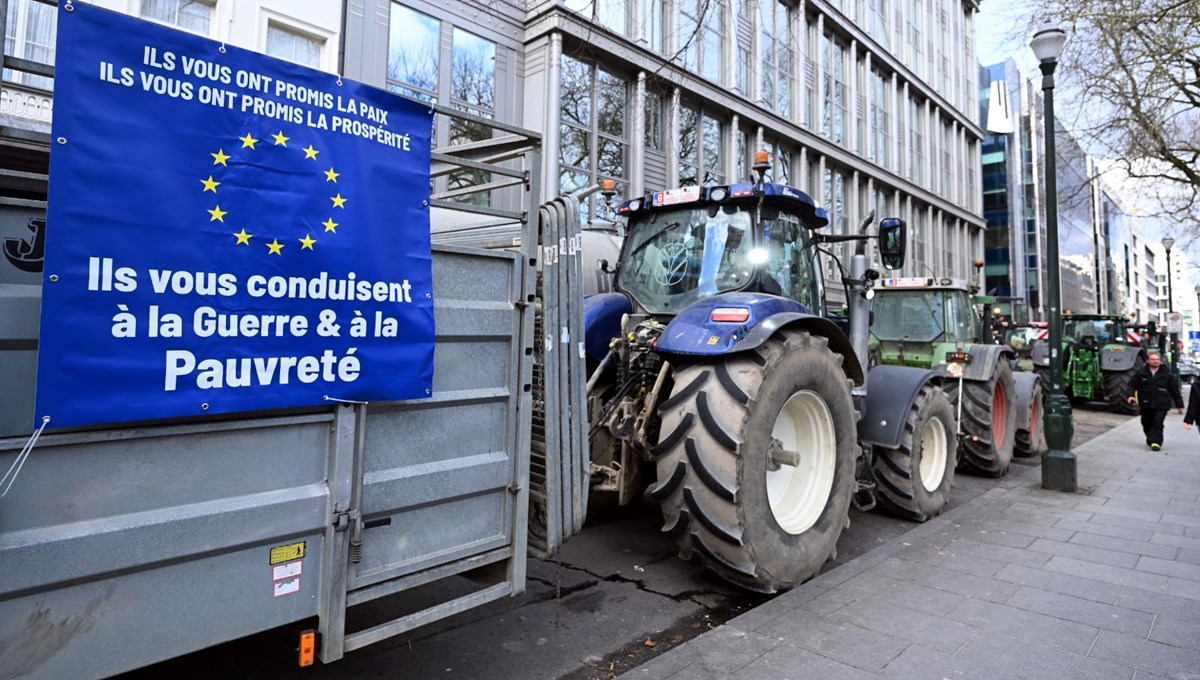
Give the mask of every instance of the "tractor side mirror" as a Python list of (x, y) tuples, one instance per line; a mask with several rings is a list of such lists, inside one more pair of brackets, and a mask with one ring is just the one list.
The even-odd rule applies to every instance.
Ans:
[(615, 272), (612, 268), (611, 270), (609, 262), (606, 258), (598, 259), (596, 265), (598, 270), (602, 272), (607, 274), (611, 274)]
[(896, 218), (887, 218), (880, 222), (878, 233), (878, 245), (883, 265), (887, 270), (896, 270), (901, 268), (904, 264), (906, 249), (906, 224), (903, 220)]

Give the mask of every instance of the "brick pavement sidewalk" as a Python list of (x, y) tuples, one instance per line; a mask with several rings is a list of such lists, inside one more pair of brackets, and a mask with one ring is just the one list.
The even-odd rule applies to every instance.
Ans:
[(1039, 471), (1008, 480), (968, 503), (737, 618), (624, 674), (635, 679), (855, 680), (875, 678), (993, 680), (1013, 678), (1148, 680), (1154, 678), (1200, 678), (1200, 435), (1182, 430), (1180, 415), (1169, 415), (1164, 452), (1149, 452), (1136, 419), (1077, 447), (1080, 493), (1070, 494), (1042, 490)]

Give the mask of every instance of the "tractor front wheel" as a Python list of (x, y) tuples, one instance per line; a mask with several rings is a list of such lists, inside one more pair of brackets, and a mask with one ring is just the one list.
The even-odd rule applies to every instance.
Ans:
[(1013, 453), (1016, 425), (1015, 410), (1015, 384), (1010, 363), (1001, 356), (991, 378), (985, 381), (962, 381), (962, 394), (958, 395), (959, 381), (947, 381), (952, 404), (958, 409), (957, 399), (961, 396), (961, 452), (959, 469), (990, 477), (1001, 477), (1007, 472)]
[(664, 518), (664, 532), (676, 539), (681, 557), (702, 562), (722, 578), (753, 591), (771, 593), (792, 587), (814, 576), (836, 550), (836, 543), (846, 523), (855, 481), (857, 416), (840, 356), (829, 349), (826, 339), (801, 331), (784, 330), (758, 348), (675, 370), (673, 394), (660, 405), (661, 435), (655, 450), (657, 481), (648, 494), (660, 502)]
[(920, 522), (939, 515), (946, 505), (953, 482), (955, 466), (954, 427), (954, 413), (944, 392), (935, 385), (925, 385), (918, 393), (910, 407), (899, 447), (892, 449), (877, 449), (874, 461), (874, 471), (877, 484), (877, 497), (881, 509), (894, 515)]

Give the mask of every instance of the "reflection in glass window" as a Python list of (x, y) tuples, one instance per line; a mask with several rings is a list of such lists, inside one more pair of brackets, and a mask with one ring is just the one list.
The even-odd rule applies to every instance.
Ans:
[(629, 0), (594, 0), (596, 22), (613, 31), (622, 35), (629, 35)]
[(390, 88), (416, 98), (436, 102), (438, 77), (440, 22), (432, 17), (392, 2), (389, 27), (388, 80), (394, 81)]
[(872, 70), (870, 78), (871, 82), (871, 105), (873, 157), (876, 163), (885, 168), (891, 168), (890, 140), (891, 117), (889, 100), (890, 88), (889, 79), (878, 71)]
[(266, 54), (312, 68), (319, 68), (322, 48), (324, 41), (271, 23), (268, 27), (266, 46)]
[(700, 151), (698, 141), (700, 110), (683, 104), (680, 108), (679, 125), (679, 144), (678, 153), (680, 161), (679, 172), (679, 186), (696, 186), (700, 184), (699, 170), (700, 166), (699, 155)]
[(725, 175), (723, 170), (725, 156), (722, 130), (723, 126), (719, 121), (705, 114), (702, 119), (702, 167), (704, 168), (703, 185), (721, 184), (725, 182)]
[[(56, 25), (56, 11), (54, 7), (29, 0), (9, 0), (8, 12), (6, 21), (4, 54), (53, 66), (55, 57)], [(53, 78), (4, 69), (2, 80), (44, 90), (53, 90)]]
[(142, 17), (177, 27), (190, 32), (205, 36), (209, 35), (210, 25), (214, 10), (214, 2), (206, 2), (198, 0), (141, 0), (140, 7), (140, 13)]
[(835, 40), (828, 36), (822, 36), (822, 46), (824, 54), (824, 114), (822, 130), (826, 137), (838, 144), (844, 144), (846, 139), (847, 100), (848, 96), (844, 52), (844, 48)]
[(665, 50), (665, 4), (664, 0), (643, 0), (641, 5), (643, 14), (642, 19), (644, 36), (650, 49), (656, 53), (663, 54)]
[(647, 90), (645, 94), (644, 113), (644, 142), (647, 148), (657, 151), (662, 151), (664, 146), (664, 99), (662, 95), (652, 90)]
[[(453, 39), (451, 55), (451, 106), (483, 118), (493, 118), (495, 111), (495, 68), (496, 44), (456, 27), (453, 31)], [(457, 145), (486, 140), (491, 137), (491, 130), (483, 124), (456, 118), (450, 121), (449, 144)], [(492, 180), (490, 174), (480, 170), (466, 169), (449, 174), (448, 185), (450, 190), (486, 184)], [(464, 196), (462, 200), (479, 205), (489, 205), (489, 193), (481, 192)]]
[[(569, 192), (608, 179), (616, 180), (618, 197), (613, 202), (614, 207), (624, 193), (628, 149), (627, 122), (629, 103), (629, 85), (624, 80), (594, 64), (563, 55), (562, 68), (560, 127), (560, 191)], [(592, 196), (580, 207), (586, 216), (608, 217), (608, 203)]]
[(794, 68), (795, 52), (790, 29), (790, 10), (779, 1), (761, 0), (759, 8), (759, 41), (762, 65), (761, 82), (763, 102), (767, 107), (788, 118), (792, 116), (791, 104), (794, 81)]
[(911, 100), (909, 108), (910, 138), (910, 161), (911, 177), (914, 183), (924, 185), (925, 179), (924, 168), (925, 162), (923, 149), (924, 145), (923, 124), (923, 106), (914, 100)]

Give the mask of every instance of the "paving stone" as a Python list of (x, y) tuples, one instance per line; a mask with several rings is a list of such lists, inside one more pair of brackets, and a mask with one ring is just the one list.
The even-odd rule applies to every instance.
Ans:
[(1153, 532), (1150, 540), (1152, 543), (1194, 550), (1200, 550), (1200, 538), (1159, 532)]
[(1069, 543), (1082, 545), (1109, 550), (1168, 559), (1176, 558), (1178, 549), (1168, 545), (1155, 544), (1145, 541), (1134, 541), (1083, 532), (1077, 532)]
[(703, 663), (694, 663), (665, 678), (664, 680), (736, 680), (736, 676), (731, 675), (725, 672), (715, 669), (709, 667)]
[(1163, 593), (1156, 593), (1134, 588), (1125, 588), (1113, 604), (1120, 607), (1200, 623), (1200, 608), (1194, 600)]
[(1142, 571), (1196, 581), (1200, 581), (1200, 566), (1187, 563), (1147, 556), (1140, 556), (1135, 569)]
[(1125, 568), (1135, 568), (1140, 555), (1072, 543), (1066, 543), (1038, 538), (1029, 548), (1030, 551), (1074, 558), (1085, 561)]
[(1034, 588), (1023, 587), (1009, 600), (1008, 605), (1103, 629), (1114, 630), (1128, 633), (1145, 635), (1149, 632), (1156, 615)]
[(945, 653), (953, 653), (977, 633), (978, 629), (963, 623), (917, 611), (902, 605), (878, 598), (857, 601), (841, 609), (829, 617), (834, 620), (848, 622), (896, 638), (923, 645)]
[(991, 534), (1003, 533), (1032, 538), (1046, 538), (1056, 540), (1066, 541), (1076, 534), (1074, 530), (1059, 528), (1053, 526), (1021, 522), (1008, 518), (999, 519), (986, 515), (980, 515), (966, 519), (962, 523), (963, 527), (987, 532)]
[(1166, 591), (1169, 595), (1186, 598), (1193, 600), (1200, 600), (1200, 582), (1192, 580), (1173, 577), (1168, 577), (1168, 586)]
[(786, 644), (776, 648), (737, 673), (734, 677), (743, 680), (809, 680), (813, 678), (820, 678), (824, 680), (871, 680), (878, 676), (852, 666), (817, 654), (793, 644)]
[(989, 578), (924, 564), (893, 558), (884, 563), (881, 567), (891, 578), (909, 581), (930, 588), (972, 598), (999, 603), (1004, 602), (1017, 590), (1018, 586)]
[[(914, 582), (888, 576), (878, 569), (855, 580), (864, 586), (855, 597), (843, 600), (840, 606), (824, 611), (813, 609), (819, 613), (831, 613), (851, 604), (865, 603), (869, 606), (873, 603), (894, 603), (912, 610), (935, 616), (942, 616), (953, 609), (965, 598), (961, 595), (933, 588)], [(815, 599), (812, 604), (818, 604)]]
[(1177, 535), (1184, 535), (1188, 527), (1178, 524), (1172, 524), (1160, 522), (1153, 522), (1115, 515), (1096, 514), (1089, 521), (1094, 524), (1153, 532), (1157, 531)]
[(978, 667), (994, 669), (999, 676), (1025, 679), (1082, 680), (1131, 680), (1134, 669), (1119, 661), (1088, 658), (1084, 653), (1074, 653), (1052, 646), (1029, 640), (1026, 636), (1014, 636), (1003, 632), (986, 630), (969, 642), (955, 657)]
[(982, 558), (1012, 564), (1019, 564), (1024, 566), (1037, 567), (1043, 566), (1048, 560), (1049, 556), (1021, 549), (998, 545), (993, 545), (979, 542), (973, 538), (960, 538), (945, 546), (943, 550), (953, 555)]
[(962, 554), (956, 551), (924, 545), (914, 545), (897, 554), (900, 559), (986, 577), (991, 577), (1003, 566), (1003, 562)]
[(1086, 654), (1094, 639), (1098, 628), (1010, 606), (968, 599), (948, 615), (952, 619), (982, 629), (986, 632), (1005, 636), (1018, 640), (1023, 644), (1040, 644), (1074, 652), (1081, 655)]
[(1089, 653), (1089, 657), (1126, 664), (1138, 669), (1169, 677), (1195, 678), (1200, 665), (1200, 652), (1169, 645), (1139, 637), (1113, 631), (1101, 631)]
[(908, 646), (908, 642), (848, 623), (815, 614), (802, 617), (786, 617), (762, 628), (756, 633), (782, 638), (784, 643), (796, 645), (816, 654), (871, 672), (877, 672)]
[(1127, 540), (1149, 542), (1155, 532), (1148, 530), (1113, 526), (1090, 522), (1078, 522), (1070, 520), (1064, 520), (1056, 524), (1055, 528), (1123, 539)]
[(1121, 585), (1040, 569), (1033, 569), (1016, 565), (1008, 565), (996, 574), (995, 578), (1003, 581), (1107, 604), (1113, 604), (1123, 589)]
[(703, 636), (703, 645), (694, 651), (694, 656), (707, 668), (728, 673), (733, 673), (743, 668), (785, 641), (777, 636), (764, 635), (757, 632), (748, 631), (732, 623), (711, 630)]
[(1181, 525), (1185, 527), (1200, 527), (1200, 516), (1175, 513), (1166, 513), (1162, 515), (1161, 521), (1168, 524)]
[(1149, 522), (1160, 522), (1165, 510), (1165, 503), (1163, 510), (1156, 511), (1152, 509), (1150, 510), (1138, 509), (1108, 502), (1095, 502), (1099, 499), (1089, 499), (1076, 505), (1075, 509), (1096, 515), (1113, 516), (1134, 519)]
[(928, 678), (936, 679), (971, 680), (1008, 680), (1014, 676), (999, 674), (997, 669), (942, 653), (915, 644), (910, 646), (879, 673), (880, 676), (897, 680), (914, 680)]
[(1165, 576), (1141, 571), (1087, 562), (1066, 557), (1055, 556), (1044, 566), (1047, 570), (1084, 578), (1089, 578), (1125, 586), (1140, 588), (1157, 592), (1165, 592), (1167, 581)]
[(1174, 560), (1195, 565), (1200, 565), (1200, 551), (1179, 548)]
[(1200, 527), (1186, 527), (1184, 531), (1183, 535), (1194, 538), (1200, 538)]
[[(1150, 640), (1195, 651), (1200, 652), (1200, 618), (1195, 617), (1183, 619), (1167, 616), (1158, 616), (1149, 635)], [(1196, 669), (1199, 673), (1200, 669)]]

